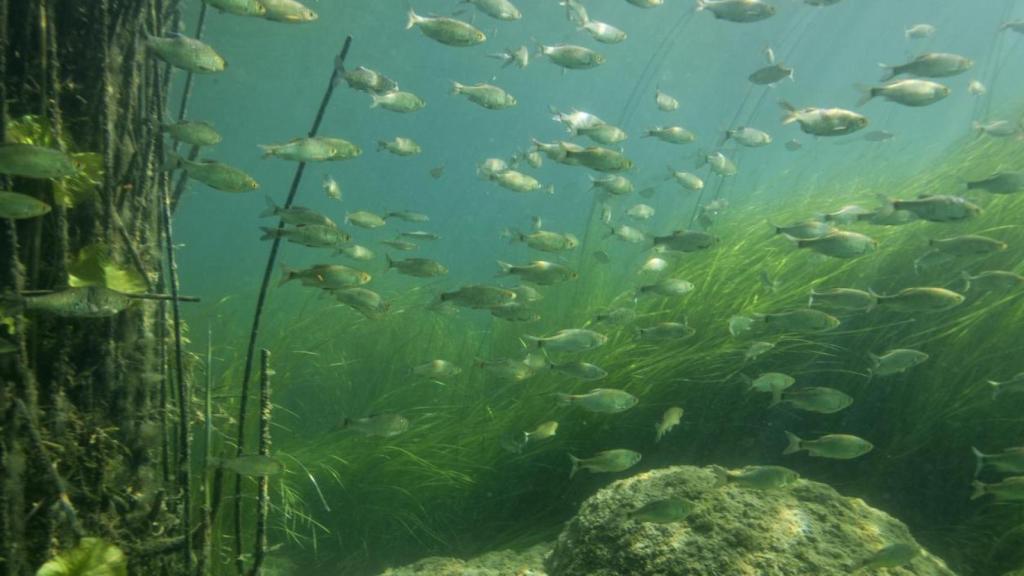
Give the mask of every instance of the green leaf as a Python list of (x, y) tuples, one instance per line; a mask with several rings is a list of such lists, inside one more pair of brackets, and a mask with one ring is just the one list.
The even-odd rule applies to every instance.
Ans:
[(53, 141), (48, 119), (37, 115), (26, 115), (9, 120), (5, 128), (7, 143), (29, 144), (48, 147), (52, 147)]
[(69, 154), (79, 169), (78, 174), (54, 182), (53, 188), (55, 201), (68, 208), (72, 208), (83, 202), (95, 199), (98, 186), (102, 183), (104, 171), (103, 166), (103, 159), (100, 154), (91, 152)]
[(101, 539), (92, 537), (87, 537), (82, 539), (76, 547), (61, 554), (46, 563), (36, 571), (36, 576), (127, 576), (127, 563), (124, 553), (117, 547), (108, 543)]
[(102, 286), (118, 292), (131, 294), (145, 292), (147, 286), (144, 278), (136, 270), (119, 266), (111, 256), (109, 248), (102, 244), (93, 244), (82, 249), (78, 254), (69, 268), (69, 285), (73, 287), (96, 286)]

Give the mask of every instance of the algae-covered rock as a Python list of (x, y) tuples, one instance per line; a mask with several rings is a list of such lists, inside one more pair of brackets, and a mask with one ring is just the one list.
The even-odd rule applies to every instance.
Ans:
[[(585, 501), (576, 517), (566, 526), (546, 563), (550, 576), (699, 576), (712, 575), (747, 576), (848, 576), (875, 552), (892, 543), (917, 544), (903, 523), (855, 498), (846, 498), (825, 484), (804, 480), (779, 490), (752, 490), (731, 483), (720, 485), (712, 469), (680, 466), (646, 472), (611, 484)], [(695, 502), (694, 510), (680, 522), (660, 524), (631, 521), (628, 513), (650, 502), (667, 498), (681, 498)], [(916, 576), (953, 575), (942, 560), (924, 551), (902, 567), (860, 570), (857, 575)]]
[(543, 569), (543, 559), (551, 550), (551, 544), (540, 544), (520, 552), (509, 550), (494, 551), (468, 560), (444, 557), (436, 557), (426, 558), (406, 566), (385, 571), (381, 576), (547, 576)]

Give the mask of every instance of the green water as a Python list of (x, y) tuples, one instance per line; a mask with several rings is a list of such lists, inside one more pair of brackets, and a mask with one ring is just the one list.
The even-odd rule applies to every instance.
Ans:
[[(1023, 567), (1021, 504), (970, 499), (975, 446), (988, 454), (1022, 444), (1021, 394), (993, 398), (988, 380), (1007, 380), (1024, 370), (1021, 287), (998, 294), (967, 290), (964, 304), (940, 312), (901, 312), (882, 306), (863, 313), (835, 313), (842, 324), (827, 333), (728, 333), (728, 319), (806, 307), (811, 289), (853, 288), (887, 295), (914, 285), (964, 291), (961, 272), (1022, 271), (1024, 196), (966, 192), (964, 182), (1020, 168), (1021, 140), (974, 135), (970, 124), (1020, 116), (1019, 35), (998, 26), (1022, 14), (1013, 2), (844, 1), (825, 8), (778, 0), (778, 14), (755, 24), (717, 20), (685, 0), (645, 11), (622, 1), (588, 2), (589, 15), (627, 31), (624, 43), (604, 46), (578, 30), (554, 1), (521, 0), (522, 20), (504, 23), (455, 2), (415, 2), (417, 13), (458, 14), (488, 34), (486, 44), (467, 48), (444, 46), (405, 26), (404, 2), (320, 2), (316, 22), (291, 25), (208, 12), (204, 38), (230, 62), (225, 73), (196, 79), (189, 116), (214, 122), (225, 141), (202, 155), (246, 169), (262, 188), (245, 196), (221, 194), (194, 182), (176, 213), (182, 292), (204, 298), (185, 312), (200, 385), (208, 330), (213, 351), (214, 453), (232, 454), (246, 341), (270, 243), (258, 241), (265, 195), (284, 203), (296, 164), (261, 157), (256, 145), (283, 142), (307, 133), (345, 35), (354, 37), (345, 65), (377, 69), (428, 102), (424, 110), (404, 115), (370, 107), (369, 95), (338, 85), (319, 133), (349, 139), (365, 150), (357, 160), (307, 165), (295, 203), (323, 212), (377, 254), (370, 262), (353, 262), (326, 250), (283, 244), (277, 261), (294, 267), (343, 262), (374, 276), (367, 286), (390, 302), (389, 312), (373, 320), (298, 282), (269, 288), (258, 345), (272, 353), (273, 452), (287, 470), (271, 481), (271, 560), (290, 566), (283, 573), (368, 574), (429, 555), (471, 556), (491, 549), (552, 541), (583, 500), (614, 479), (673, 464), (780, 464), (904, 520), (919, 541), (963, 575), (996, 575)], [(636, 165), (626, 174), (638, 191), (609, 199), (590, 189), (590, 170), (545, 159), (542, 168), (518, 167), (556, 191), (518, 194), (477, 176), (478, 164), (529, 149), (531, 140), (571, 139), (550, 117), (549, 107), (589, 111), (630, 134), (620, 148)], [(983, 213), (964, 222), (841, 226), (877, 239), (878, 249), (855, 259), (835, 259), (799, 249), (772, 229), (854, 203), (874, 211), (888, 198), (964, 193)], [(514, 287), (515, 278), (499, 277), (496, 262), (556, 261), (579, 274), (568, 282), (539, 288), (538, 322), (513, 323), (494, 318), (485, 310), (438, 310), (438, 295), (475, 282)], [(877, 99), (858, 109), (856, 85), (878, 81), (878, 62), (900, 63), (923, 51), (960, 53), (975, 62), (966, 73), (934, 80), (952, 88), (950, 97), (917, 109)], [(609, 337), (597, 350), (551, 358), (592, 362), (609, 375), (588, 383), (544, 369), (522, 381), (505, 381), (476, 365), (482, 360), (525, 357), (524, 336), (587, 327)], [(607, 204), (615, 225), (629, 223), (649, 237), (699, 227), (700, 207), (717, 201), (728, 205), (706, 226), (719, 241), (710, 250), (666, 256), (667, 270), (642, 274), (652, 242), (627, 243), (610, 236), (600, 214)], [(828, 386), (854, 397), (852, 406), (827, 416), (775, 406), (743, 380), (767, 372), (787, 373), (802, 387)], [(868, 128), (845, 137), (814, 138), (780, 122), (779, 99), (799, 106), (844, 107), (869, 117)], [(873, 443), (873, 451), (850, 461), (782, 455), (788, 430), (808, 440), (829, 433), (853, 434)], [(1008, 243), (1005, 251), (914, 269), (932, 239), (979, 233)], [(639, 398), (639, 405), (619, 414), (595, 414), (557, 404), (554, 393), (584, 393), (595, 387), (623, 389)], [(505, 227), (528, 231), (535, 215), (547, 230), (575, 234), (581, 245), (563, 254), (542, 253), (501, 237)], [(570, 475), (569, 454), (584, 457), (614, 447), (639, 451), (643, 460), (626, 473)], [(594, 69), (565, 71), (532, 52), (535, 42), (584, 44), (608, 60)], [(449, 93), (451, 81), (500, 85), (519, 101), (511, 110), (488, 110)], [(901, 374), (869, 378), (870, 356), (896, 348), (923, 350), (930, 358)], [(370, 437), (339, 428), (344, 419), (400, 413), (410, 428), (391, 438)], [(342, 222), (347, 212), (413, 210), (430, 216), (423, 224), (396, 222), (368, 231)], [(386, 270), (385, 256), (435, 258), (451, 270), (445, 277), (421, 280)], [(765, 46), (796, 73), (773, 88), (752, 85), (746, 76), (766, 64)], [(691, 281), (695, 289), (681, 297), (634, 298), (637, 288), (667, 277)], [(696, 333), (679, 341), (647, 342), (636, 331), (663, 321), (686, 322)], [(765, 130), (774, 141), (761, 149), (720, 142), (724, 130), (743, 125)], [(698, 135), (695, 143), (679, 146), (641, 137), (648, 128), (680, 124)], [(378, 243), (414, 229), (441, 235), (408, 255)], [(738, 174), (724, 178), (697, 164), (700, 153), (719, 149), (738, 165)], [(556, 435), (515, 451), (508, 441), (550, 419), (560, 422)], [(413, 366), (444, 358), (462, 369), (457, 376), (433, 379), (412, 375)], [(523, 45), (532, 50), (528, 68), (505, 67), (484, 55)], [(376, 150), (376, 141), (410, 136), (424, 151), (404, 158)], [(698, 174), (707, 183), (701, 192), (686, 191), (669, 178), (666, 165)], [(655, 444), (655, 425), (672, 405), (685, 409), (680, 425)], [(225, 574), (233, 547), (229, 513), (217, 525)], [(621, 307), (637, 314), (626, 325), (594, 324), (597, 315)], [(925, 21), (938, 29), (932, 38), (907, 39), (903, 29)], [(658, 87), (679, 99), (680, 109), (666, 113), (654, 104)], [(327, 199), (319, 184), (326, 174), (342, 185), (343, 201)], [(632, 221), (624, 212), (641, 201), (656, 209), (650, 220)], [(743, 360), (754, 340), (775, 345), (754, 361)], [(185, 33), (191, 33), (199, 6), (184, 11)], [(863, 136), (878, 129), (896, 137), (873, 143)], [(968, 93), (972, 79), (988, 87), (985, 96)], [(985, 471), (985, 483), (1005, 476)]]

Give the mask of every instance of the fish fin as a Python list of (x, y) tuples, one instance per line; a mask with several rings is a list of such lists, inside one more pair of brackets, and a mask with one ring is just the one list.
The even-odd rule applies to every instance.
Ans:
[(782, 390), (772, 390), (772, 399), (769, 405), (769, 408), (773, 407), (781, 403), (782, 399)]
[(976, 461), (976, 465), (974, 473), (974, 478), (977, 478), (981, 472), (984, 466), (984, 459), (986, 455), (976, 448), (972, 446), (971, 449), (975, 457)]
[(279, 237), (278, 229), (269, 227), (260, 227), (263, 234), (260, 238), (260, 240), (274, 239)]
[(792, 104), (785, 100), (780, 100), (779, 105), (786, 111), (782, 119), (782, 124), (787, 125), (797, 121), (797, 110)]
[(179, 155), (172, 151), (167, 153), (163, 163), (160, 167), (160, 171), (165, 171), (163, 172), (172, 171), (181, 168), (184, 164), (184, 159)]
[(260, 218), (273, 216), (277, 214), (279, 208), (269, 195), (265, 197), (266, 201), (267, 207), (264, 211), (259, 214)]
[(512, 264), (499, 260), (498, 259), (497, 264), (499, 267), (499, 276), (504, 275), (508, 275), (512, 274), (512, 269), (515, 267)]
[(383, 150), (387, 148), (388, 142), (384, 140), (378, 140), (377, 143), (377, 150), (379, 151)]
[(802, 439), (796, 435), (788, 431), (785, 431), (786, 436), (788, 441), (788, 445), (782, 453), (783, 455), (787, 455), (792, 454), (798, 452), (802, 449), (801, 445)]
[(703, 11), (707, 8), (707, 4), (706, 0), (697, 0), (694, 11), (697, 12)]
[(715, 477), (716, 483), (714, 487), (716, 488), (720, 487), (724, 485), (728, 482), (728, 470), (721, 466), (714, 464), (710, 466), (711, 470)]
[(568, 394), (562, 393), (557, 393), (555, 394), (558, 406), (564, 406), (571, 405), (572, 401), (572, 396)]
[(864, 105), (878, 95), (878, 89), (872, 86), (858, 83), (853, 86), (862, 93), (856, 105), (859, 107)]
[(295, 278), (295, 271), (287, 266), (287, 265), (282, 263), (281, 266), (282, 275), (277, 285), (277, 286), (281, 286)]
[(370, 107), (370, 109), (379, 107), (381, 99), (380, 95), (375, 94), (371, 94), (371, 97), (372, 101)]
[(452, 84), (451, 95), (457, 95), (462, 93), (465, 86), (457, 81), (452, 80)]
[(881, 79), (882, 82), (886, 82), (890, 80), (896, 76), (896, 67), (882, 63), (878, 63), (879, 67), (884, 69), (883, 75)]
[(407, 12), (407, 21), (405, 29), (408, 30), (412, 28), (424, 20), (424, 18), (416, 14), (413, 8), (410, 6)]
[(526, 347), (529, 347), (530, 344), (534, 345), (535, 347), (539, 349), (543, 348), (543, 344), (544, 340), (539, 337), (528, 335), (524, 335), (522, 338)]
[(389, 256), (391, 255), (386, 253), (385, 255), (386, 259), (386, 266), (387, 264), (386, 270), (389, 270), (395, 267), (394, 262), (394, 260)]
[(986, 495), (986, 485), (978, 480), (974, 480), (972, 483), (972, 493), (969, 500), (974, 500)]
[(992, 399), (995, 400), (1000, 396), (1002, 391), (1002, 387), (1001, 383), (993, 380), (989, 380), (988, 383), (993, 389), (992, 394)]
[(277, 147), (274, 145), (257, 145), (261, 150), (263, 154), (262, 158), (267, 158), (273, 156), (275, 151)]
[(569, 457), (572, 465), (569, 478), (572, 479), (575, 475), (579, 469), (579, 464), (581, 461), (580, 459), (569, 453)]

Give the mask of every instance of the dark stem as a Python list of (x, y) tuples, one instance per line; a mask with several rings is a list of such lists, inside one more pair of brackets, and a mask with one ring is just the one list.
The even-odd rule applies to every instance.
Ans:
[[(191, 296), (178, 295), (159, 293), (120, 293), (130, 298), (160, 301), (171, 301), (176, 299), (179, 302), (197, 303), (202, 301), (199, 297)], [(36, 296), (56, 293), (60, 291), (50, 290), (25, 290), (18, 293), (22, 296)]]
[(16, 398), (14, 404), (20, 413), (28, 431), (33, 452), (40, 458), (52, 484), (57, 493), (57, 504), (75, 535), (81, 539), (85, 534), (78, 520), (78, 516), (70, 500), (66, 483), (57, 471), (55, 466), (46, 449), (37, 425), (28, 408), (21, 398)]
[[(252, 373), (252, 363), (259, 331), (260, 322), (280, 244), (280, 237), (275, 237), (272, 243), (260, 288), (246, 353), (240, 398), (236, 455), (242, 455), (245, 447), (245, 430), (249, 383)], [(344, 71), (344, 63), (351, 45), (352, 37), (348, 36), (336, 61), (334, 69), (312, 126), (308, 134), (310, 138), (317, 134), (328, 104), (333, 94), (334, 89)], [(235, 556), (240, 558), (242, 542), (241, 511), (242, 507), (241, 490), (241, 477), (237, 475), (234, 487)], [(304, 171), (305, 163), (299, 163), (283, 208), (292, 207)], [(223, 475), (216, 475), (214, 491), (215, 495), (220, 494), (219, 483), (223, 480)], [(219, 503), (219, 498), (213, 502), (213, 515), (216, 516)], [(278, 225), (278, 229), (285, 227), (282, 220)]]
[[(261, 456), (269, 456), (271, 440), (270, 435), (271, 412), (272, 408), (270, 393), (270, 368), (269, 364), (270, 352), (266, 349), (261, 349), (261, 375), (258, 449)], [(259, 576), (265, 557), (265, 553), (267, 546), (267, 522), (269, 511), (269, 484), (268, 477), (262, 475), (258, 481), (258, 502), (256, 526), (256, 538), (254, 548), (254, 561), (251, 572), (251, 576)]]

